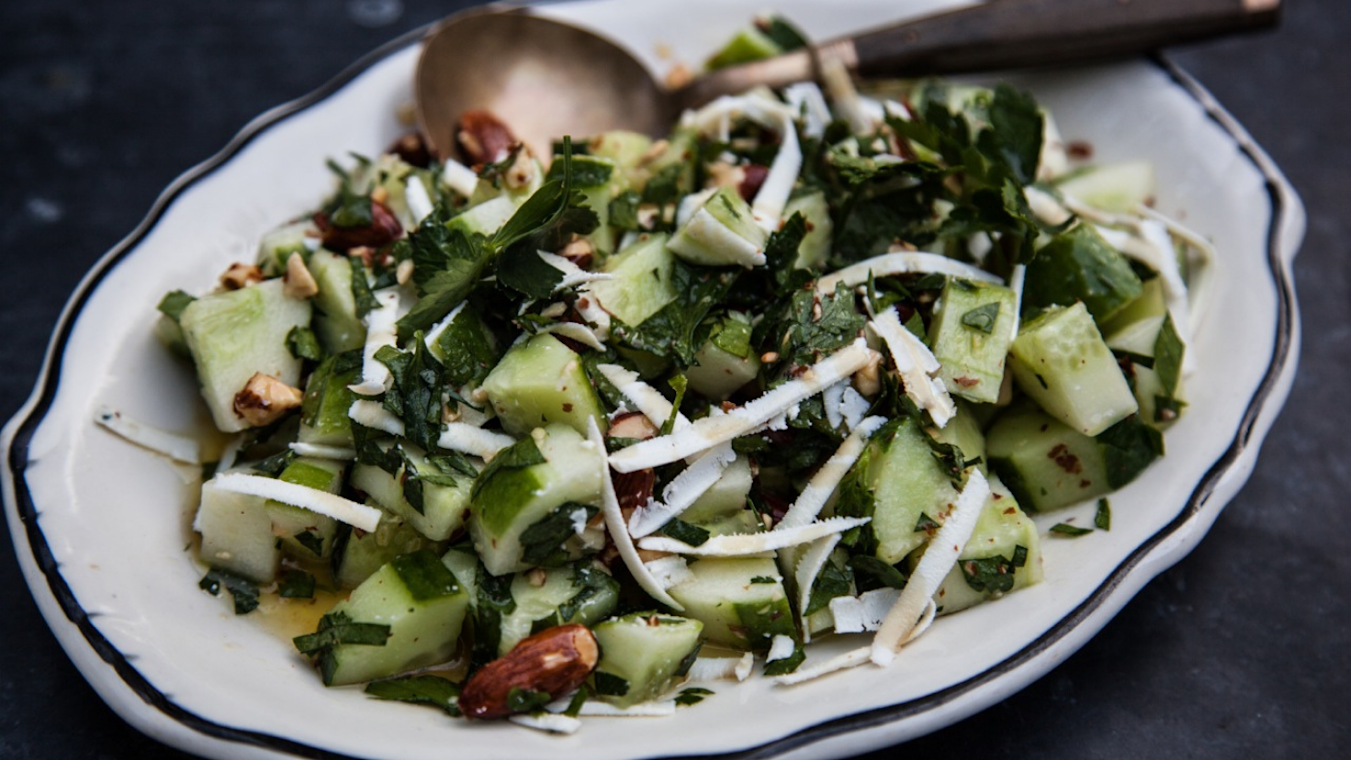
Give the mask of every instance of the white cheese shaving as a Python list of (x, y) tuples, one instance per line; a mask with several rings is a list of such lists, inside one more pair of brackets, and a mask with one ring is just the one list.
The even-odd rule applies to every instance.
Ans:
[(1066, 223), (1074, 214), (1053, 195), (1038, 188), (1029, 186), (1024, 189), (1024, 195), (1033, 214), (1042, 222), (1051, 226), (1057, 226)]
[[(676, 611), (683, 611), (683, 606), (667, 593), (664, 587), (649, 571), (640, 558), (625, 525), (611, 476), (611, 469), (608, 465), (602, 467), (602, 498), (601, 509), (604, 521), (621, 558), (637, 582), (652, 598)], [(604, 440), (594, 419), (588, 416), (588, 440), (604, 458), (606, 450)]]
[(365, 320), (367, 328), (367, 335), (363, 353), (362, 381), (348, 386), (356, 394), (370, 396), (385, 392), (393, 380), (388, 367), (374, 358), (376, 353), (382, 347), (396, 345), (396, 326), (400, 297), (396, 288), (385, 288), (373, 294), (380, 307), (371, 310)]
[(379, 509), (360, 504), (328, 492), (272, 478), (242, 473), (225, 473), (218, 475), (211, 481), (215, 487), (221, 490), (266, 498), (303, 508), (353, 526), (367, 532), (375, 531), (382, 513)]
[(479, 182), (479, 177), (472, 169), (451, 158), (444, 158), (445, 163), (440, 180), (460, 196), (467, 198), (473, 194)]
[(611, 318), (609, 313), (603, 308), (595, 295), (591, 292), (585, 284), (578, 288), (579, 297), (574, 304), (580, 316), (593, 328), (595, 333), (601, 341), (608, 339), (611, 325)]
[(1017, 338), (1020, 327), (1020, 320), (1025, 284), (1026, 266), (1022, 264), (1016, 264), (1011, 274), (1010, 285), (1015, 297), (1010, 333), (1010, 340)]
[[(615, 364), (601, 364), (596, 367), (606, 379), (630, 402), (655, 425), (659, 428), (670, 418), (673, 410), (673, 404), (654, 388), (641, 380), (638, 374)], [(690, 421), (682, 414), (677, 413), (673, 429), (680, 430), (691, 425)]]
[(559, 335), (573, 340), (595, 350), (602, 352), (606, 350), (606, 346), (596, 332), (584, 324), (573, 322), (557, 322), (547, 326), (541, 332)]
[(95, 422), (123, 439), (156, 453), (177, 461), (189, 464), (202, 464), (200, 441), (192, 437), (175, 434), (141, 423), (108, 406), (101, 406), (95, 414)]
[(851, 430), (857, 427), (861, 423), (871, 406), (870, 402), (855, 389), (850, 387), (845, 389), (841, 402), (841, 407), (840, 411), (843, 416), (846, 428)]
[(832, 118), (828, 105), (820, 88), (815, 82), (806, 81), (792, 84), (782, 90), (786, 102), (800, 115), (804, 134), (811, 138), (818, 139), (822, 137)]
[(362, 426), (382, 431), (388, 434), (401, 437), (405, 434), (405, 427), (401, 420), (383, 407), (379, 402), (368, 400), (357, 400), (350, 406), (348, 414), (349, 418)]
[(442, 448), (466, 453), (489, 460), (502, 450), (514, 444), (516, 439), (503, 433), (492, 431), (464, 422), (447, 422), (438, 439), (438, 445)]
[(635, 538), (641, 538), (656, 532), (691, 506), (696, 500), (719, 480), (726, 468), (736, 456), (729, 441), (706, 451), (668, 483), (664, 489), (661, 501), (652, 501), (635, 509), (629, 522), (629, 532)]
[(409, 211), (414, 221), (420, 225), (423, 220), (432, 213), (434, 206), (425, 186), (418, 176), (414, 175), (408, 178), (405, 187), (405, 196)]
[(701, 207), (691, 218), (683, 230), (692, 238), (703, 242), (709, 248), (717, 252), (720, 263), (731, 265), (738, 265), (748, 268), (765, 265), (766, 261), (764, 250), (732, 230), (709, 211), (706, 207)]
[(695, 659), (687, 674), (689, 680), (695, 682), (704, 682), (735, 679), (738, 665), (744, 657), (743, 658), (721, 657), (699, 657)]
[(941, 380), (933, 376), (940, 368), (939, 363), (927, 346), (921, 340), (902, 325), (894, 309), (888, 309), (867, 323), (886, 344), (904, 384), (905, 394), (922, 409), (928, 411), (937, 427), (943, 428), (956, 412), (955, 403), (948, 393)]
[(851, 75), (841, 60), (835, 56), (824, 56), (821, 62), (821, 78), (827, 93), (835, 106), (835, 111), (849, 123), (852, 135), (867, 135), (875, 132), (877, 124), (854, 86)]
[(791, 637), (781, 634), (777, 634), (772, 638), (770, 647), (766, 655), (766, 663), (786, 659), (792, 656), (796, 649), (796, 644)]
[(848, 288), (866, 284), (870, 276), (879, 277), (913, 273), (930, 274), (943, 274), (1002, 285), (1003, 279), (986, 271), (939, 254), (924, 252), (893, 252), (867, 259), (824, 276), (817, 281), (816, 288), (819, 293), (833, 293), (838, 283), (844, 283)]
[(565, 257), (545, 251), (539, 250), (537, 254), (545, 263), (563, 273), (563, 278), (554, 286), (553, 293), (581, 284), (589, 282), (613, 279), (613, 275), (608, 273), (587, 271), (581, 268)]
[(796, 671), (774, 678), (776, 684), (783, 685), (792, 685), (815, 679), (828, 674), (855, 667), (869, 661), (871, 650), (868, 646), (845, 652), (818, 663), (809, 662), (800, 667)]
[(850, 387), (848, 381), (842, 381), (825, 389), (822, 394), (824, 410), (830, 427), (837, 429), (843, 424), (844, 420), (841, 409), (843, 396), (845, 388)]
[(874, 416), (863, 421), (841, 444), (836, 451), (816, 472), (773, 530), (778, 531), (808, 525), (816, 519), (832, 494), (864, 450), (871, 435), (886, 422), (886, 417)]
[(779, 228), (783, 212), (802, 166), (803, 158), (794, 120), (790, 114), (783, 114), (777, 128), (781, 136), (780, 146), (760, 187), (751, 203), (752, 213), (758, 225), (771, 233)]
[(579, 716), (624, 717), (666, 717), (674, 714), (677, 706), (673, 699), (643, 702), (625, 707), (620, 707), (604, 702), (589, 700), (583, 703), (579, 712)]
[(739, 681), (745, 681), (751, 673), (754, 663), (754, 658), (751, 652), (746, 652), (738, 661), (734, 669), (734, 676)]
[(354, 448), (297, 442), (293, 442), (287, 445), (297, 456), (302, 456), (341, 461), (349, 461), (356, 458), (356, 452)]
[(237, 459), (239, 453), (245, 444), (246, 436), (242, 435), (237, 435), (230, 440), (222, 450), (218, 459), (216, 471), (219, 473), (228, 471), (233, 468)]
[(805, 612), (809, 607), (812, 590), (817, 578), (829, 559), (840, 539), (840, 534), (832, 534), (812, 542), (801, 555), (797, 562), (793, 575), (798, 594), (799, 627), (802, 632), (804, 644), (811, 641), (810, 629)]
[(693, 546), (666, 536), (649, 536), (640, 540), (638, 546), (645, 550), (660, 551), (697, 556), (734, 557), (758, 554), (814, 541), (826, 535), (841, 533), (869, 522), (870, 518), (833, 517), (817, 522), (783, 529), (777, 528), (763, 533), (727, 534), (712, 537), (698, 546)]
[(689, 221), (717, 191), (718, 187), (711, 187), (704, 190), (686, 195), (682, 197), (677, 207), (675, 222), (677, 228), (685, 226)]
[[(1169, 234), (1189, 247), (1191, 252), (1196, 254), (1196, 260), (1190, 262), (1189, 283), (1190, 326), (1193, 331), (1198, 329), (1208, 306), (1212, 283), (1211, 266), (1217, 255), (1214, 245), (1202, 235), (1180, 223), (1153, 209), (1143, 205), (1137, 205), (1135, 211), (1145, 218), (1156, 221), (1165, 226)], [(1186, 354), (1184, 354), (1184, 371), (1186, 368)]]
[(525, 727), (557, 734), (573, 734), (582, 726), (581, 721), (577, 718), (565, 715), (545, 712), (529, 714), (515, 714), (508, 717), (511, 722)]
[(900, 647), (910, 640), (913, 631), (943, 580), (957, 563), (961, 553), (970, 537), (990, 495), (990, 488), (987, 480), (978, 468), (970, 468), (967, 481), (948, 516), (932, 539), (898, 599), (879, 629), (872, 646), (871, 660), (880, 665), (886, 665), (892, 660)]
[(754, 400), (723, 415), (705, 417), (667, 435), (645, 440), (611, 454), (611, 465), (619, 472), (630, 472), (673, 462), (738, 437), (768, 422), (801, 401), (809, 398), (866, 366), (873, 353), (863, 341), (859, 340), (809, 368), (798, 378), (783, 384)]
[(878, 588), (864, 593), (857, 597), (841, 596), (830, 600), (829, 606), (834, 622), (835, 633), (851, 633), (877, 631), (899, 598), (900, 590), (892, 588)]
[(694, 578), (693, 573), (689, 570), (687, 560), (677, 555), (668, 555), (644, 563), (649, 572), (663, 588), (670, 588), (681, 584)]

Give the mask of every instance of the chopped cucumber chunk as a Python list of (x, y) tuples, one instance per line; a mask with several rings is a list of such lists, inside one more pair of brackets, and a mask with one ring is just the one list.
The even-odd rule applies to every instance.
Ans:
[(581, 433), (587, 429), (587, 418), (594, 419), (603, 432), (609, 425), (584, 369), (579, 355), (551, 334), (541, 333), (511, 348), (483, 382), (482, 386), (507, 432), (518, 436), (527, 434), (535, 428), (552, 423), (562, 423)]
[(772, 558), (706, 558), (690, 564), (691, 578), (669, 589), (669, 593), (685, 607), (684, 615), (702, 622), (705, 635), (709, 641), (742, 650), (767, 651), (775, 635), (784, 635), (798, 639), (793, 616), (777, 565)]
[(1005, 368), (1005, 361), (1011, 342), (1017, 300), (1014, 291), (1001, 286), (951, 277), (946, 282), (934, 314), (929, 337), (933, 352), (940, 363), (939, 376), (951, 393), (976, 402), (993, 403), (998, 399)]
[(601, 648), (601, 657), (593, 676), (594, 690), (601, 699), (621, 708), (655, 699), (668, 692), (677, 681), (685, 675), (701, 647), (703, 626), (700, 621), (688, 618), (647, 612), (640, 612), (606, 620), (592, 629)]

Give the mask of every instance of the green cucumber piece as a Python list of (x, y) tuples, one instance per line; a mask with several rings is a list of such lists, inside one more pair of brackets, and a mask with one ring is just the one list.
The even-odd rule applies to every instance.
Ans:
[(1112, 488), (1108, 477), (1103, 449), (1094, 439), (1081, 434), (1030, 405), (1020, 405), (1009, 409), (994, 422), (987, 434), (987, 453), (991, 470), (997, 474), (1015, 496), (1022, 508), (1037, 512), (1044, 512), (1079, 503), (1109, 492)]
[(829, 205), (824, 192), (817, 191), (791, 199), (786, 205), (782, 217), (790, 220), (794, 213), (802, 213), (807, 226), (807, 232), (798, 249), (798, 255), (794, 265), (795, 269), (821, 269), (827, 264), (831, 251), (831, 242), (833, 234), (833, 222), (830, 214)]
[[(1043, 576), (1039, 533), (1036, 524), (1022, 511), (1013, 495), (996, 476), (990, 479), (991, 492), (970, 538), (960, 555), (958, 563), (945, 578), (934, 595), (939, 614), (950, 614), (1040, 582)], [(912, 568), (918, 564), (919, 556), (912, 556)]]
[(986, 456), (986, 447), (985, 436), (974, 405), (964, 401), (957, 401), (957, 414), (942, 428), (933, 428), (928, 431), (933, 438), (939, 442), (956, 446), (961, 451), (965, 461), (981, 460), (978, 466), (982, 472), (987, 472), (985, 460)]
[(201, 535), (200, 556), (207, 564), (261, 584), (268, 584), (275, 580), (281, 557), (279, 543), (272, 531), (272, 523), (263, 498), (222, 490), (216, 487), (213, 481), (207, 481), (202, 485), (200, 505), (194, 520), (193, 529)]
[[(530, 568), (521, 535), (528, 529), (562, 509), (569, 515), (579, 510), (585, 515), (585, 506), (599, 504), (605, 460), (601, 451), (570, 427), (556, 423), (540, 429), (495, 457), (492, 465), (483, 471), (474, 485), (469, 518), (470, 534), (487, 570), (498, 576)], [(529, 462), (523, 466), (509, 466), (514, 462)]]
[(1012, 373), (1020, 388), (1048, 413), (1087, 436), (1095, 436), (1138, 410), (1138, 405), (1114, 355), (1103, 340), (1085, 305), (1078, 303), (1070, 307), (1053, 307), (1023, 326), (1011, 347)]
[(353, 446), (352, 423), (348, 412), (357, 396), (347, 387), (358, 381), (362, 366), (351, 357), (329, 356), (321, 362), (311, 374), (303, 397), (298, 441), (304, 443), (348, 448)]
[(608, 422), (583, 367), (580, 356), (551, 334), (541, 333), (511, 348), (484, 380), (482, 386), (507, 432), (519, 436), (528, 434), (535, 428), (552, 423), (562, 423), (582, 434), (587, 430), (587, 418), (594, 419), (602, 432), (608, 428)]
[(1111, 346), (1112, 337), (1138, 322), (1153, 319), (1161, 320), (1168, 312), (1161, 278), (1156, 277), (1143, 282), (1141, 295), (1117, 312), (1111, 319), (1099, 323), (1101, 331)]
[(398, 556), (425, 549), (436, 551), (441, 543), (431, 541), (401, 519), (389, 513), (384, 513), (375, 531), (368, 533), (354, 529), (347, 533), (346, 537), (336, 543), (333, 556), (334, 579), (339, 588), (350, 589), (358, 586), (377, 571), (382, 566)]
[(585, 562), (572, 566), (534, 570), (517, 574), (511, 581), (510, 592), (516, 608), (501, 616), (498, 654), (503, 656), (529, 635), (547, 628), (570, 623), (592, 626), (609, 616), (619, 602), (619, 583), (596, 563)]
[[(337, 520), (301, 507), (268, 499), (266, 509), (271, 520), (273, 531), (280, 541), (283, 553), (304, 560), (327, 559), (331, 556), (337, 529)], [(297, 457), (278, 475), (278, 480), (336, 494), (341, 487), (344, 467), (343, 462), (306, 457)]]
[(193, 301), (183, 310), (179, 323), (194, 361), (202, 393), (217, 427), (224, 432), (238, 432), (250, 426), (233, 410), (235, 397), (255, 373), (270, 375), (293, 387), (298, 385), (302, 361), (291, 354), (286, 339), (292, 328), (309, 326), (311, 314), (310, 302), (286, 297), (280, 278), (238, 289), (204, 296)]
[(646, 177), (645, 171), (641, 166), (644, 157), (652, 147), (653, 142), (651, 137), (635, 132), (623, 130), (606, 131), (588, 141), (587, 148), (590, 155), (610, 159), (616, 168), (610, 182), (611, 194), (614, 195), (634, 187), (641, 187)]
[(1011, 289), (993, 284), (948, 277), (935, 310), (929, 337), (933, 352), (940, 363), (939, 375), (949, 392), (975, 402), (990, 403), (997, 401), (1004, 376), (1005, 362), (1013, 336), (1013, 324), (1016, 318), (1017, 296)]
[(1142, 283), (1124, 256), (1111, 246), (1089, 225), (1081, 224), (1058, 235), (1040, 249), (1027, 266), (1023, 299), (1025, 307), (1067, 306), (1081, 301), (1096, 320), (1107, 320), (1142, 293)]
[(773, 57), (783, 53), (782, 48), (772, 39), (755, 27), (747, 27), (742, 29), (718, 52), (706, 61), (705, 68), (710, 71)]
[[(615, 162), (605, 157), (593, 155), (573, 155), (571, 159), (573, 178), (572, 186), (581, 194), (585, 205), (596, 214), (599, 224), (594, 231), (583, 237), (592, 244), (593, 249), (604, 255), (614, 251), (615, 243), (614, 229), (610, 226), (609, 208), (613, 195), (613, 180), (617, 168)], [(562, 179), (563, 160), (561, 156), (555, 156), (546, 179)]]
[(742, 650), (763, 651), (768, 650), (776, 634), (798, 639), (792, 611), (775, 560), (771, 558), (739, 558), (705, 558), (689, 564), (692, 577), (669, 589), (670, 595), (684, 606), (684, 614), (703, 623), (705, 635), (709, 641)]
[(336, 604), (330, 614), (344, 613), (354, 622), (389, 625), (389, 637), (384, 645), (339, 644), (326, 651), (319, 659), (325, 685), (334, 686), (364, 682), (446, 662), (454, 655), (468, 604), (468, 596), (442, 562), (429, 550), (396, 557), (357, 587), (347, 599)]
[(311, 299), (315, 309), (314, 330), (327, 351), (332, 354), (363, 348), (366, 336), (366, 327), (357, 315), (355, 299), (352, 289), (353, 266), (351, 260), (324, 250), (317, 250), (310, 256), (309, 269), (320, 291)]
[(677, 256), (693, 264), (712, 266), (738, 265), (748, 267), (763, 263), (764, 251), (769, 234), (755, 223), (750, 206), (735, 188), (725, 187), (715, 192), (672, 237), (668, 246)]
[(299, 253), (307, 259), (311, 256), (307, 240), (318, 240), (318, 230), (311, 221), (305, 220), (284, 225), (265, 233), (260, 241), (256, 264), (267, 278), (280, 276), (285, 272), (288, 259), (292, 253)]
[(740, 513), (745, 510), (753, 480), (749, 458), (743, 455), (739, 455), (727, 465), (719, 479), (702, 494), (680, 515), (680, 519), (694, 523), (702, 523)]
[(687, 370), (686, 376), (692, 388), (710, 400), (722, 401), (757, 376), (761, 365), (759, 357), (752, 348), (750, 342), (752, 326), (748, 317), (738, 312), (731, 312), (716, 322), (709, 338), (695, 354), (695, 364)]
[(446, 226), (451, 229), (459, 229), (467, 234), (480, 234), (490, 237), (507, 222), (515, 212), (518, 205), (512, 197), (505, 195), (499, 195), (472, 206), (450, 220)]
[(674, 256), (667, 248), (668, 237), (664, 234), (645, 234), (605, 261), (603, 269), (612, 279), (594, 281), (588, 286), (592, 296), (611, 314), (628, 326), (637, 326), (674, 300), (678, 294), (673, 281)]
[(1156, 178), (1153, 162), (1145, 161), (1128, 161), (1097, 165), (1075, 173), (1056, 183), (1057, 188), (1065, 195), (1095, 208), (1118, 213), (1133, 212), (1139, 205), (1149, 205), (1155, 196)]
[(593, 677), (594, 691), (600, 699), (620, 707), (626, 707), (656, 699), (668, 692), (677, 681), (685, 675), (701, 647), (703, 625), (699, 620), (649, 612), (639, 612), (603, 621), (592, 629), (602, 652)]
[[(393, 475), (374, 465), (357, 463), (352, 470), (351, 484), (364, 492), (381, 507), (402, 519), (409, 525), (431, 541), (445, 541), (458, 532), (465, 523), (474, 479), (457, 473), (452, 476), (453, 485), (420, 480), (421, 502), (420, 510), (409, 500), (407, 492), (407, 467), (403, 466)], [(418, 473), (443, 475), (438, 469), (427, 460), (425, 452), (405, 442), (403, 451)]]

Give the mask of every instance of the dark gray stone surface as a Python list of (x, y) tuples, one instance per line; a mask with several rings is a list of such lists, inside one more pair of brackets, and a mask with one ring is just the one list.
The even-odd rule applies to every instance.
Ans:
[[(1292, 758), (1345, 756), (1350, 739), (1351, 568), (1346, 373), (1351, 370), (1351, 242), (1348, 202), (1351, 53), (1351, 4), (1336, 0), (1290, 2), (1284, 27), (1277, 33), (1192, 47), (1174, 56), (1214, 92), (1282, 166), (1307, 203), (1310, 227), (1296, 271), (1305, 338), (1299, 376), (1250, 482), (1191, 556), (1150, 584), (1100, 635), (1045, 678), (1001, 704), (938, 733), (868, 757), (1093, 758)], [(196, 3), (124, 0), (115, 3), (48, 0), (0, 5), (0, 241), (7, 272), (0, 280), (0, 419), (12, 415), (30, 390), (63, 300), (94, 260), (133, 228), (173, 177), (222, 147), (253, 115), (312, 90), (371, 47), (466, 3), (386, 0)], [(128, 728), (102, 703), (65, 658), (25, 590), (8, 540), (0, 542), (0, 758), (185, 758)]]

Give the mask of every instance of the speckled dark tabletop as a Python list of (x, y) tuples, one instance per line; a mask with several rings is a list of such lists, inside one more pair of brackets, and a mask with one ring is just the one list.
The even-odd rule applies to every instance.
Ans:
[[(1346, 374), (1351, 371), (1351, 227), (1347, 125), (1351, 123), (1351, 5), (1341, 0), (1291, 0), (1279, 32), (1174, 50), (1174, 58), (1212, 90), (1284, 169), (1307, 205), (1310, 226), (1295, 272), (1305, 333), (1299, 376), (1250, 481), (1191, 555), (1147, 586), (1095, 639), (1046, 677), (1001, 704), (930, 736), (867, 757), (1092, 758), (1344, 758), (1351, 743), (1351, 515)], [(469, 3), (414, 0), (238, 0), (229, 3), (45, 0), (0, 3), (0, 239), (7, 270), (0, 285), (0, 419), (10, 416), (30, 391), (58, 312), (85, 269), (136, 225), (161, 189), (181, 172), (216, 151), (255, 114), (314, 89), (364, 52), (397, 35)], [(64, 656), (26, 591), (8, 540), (2, 540), (0, 558), (0, 758), (187, 758), (137, 733), (102, 703)]]

